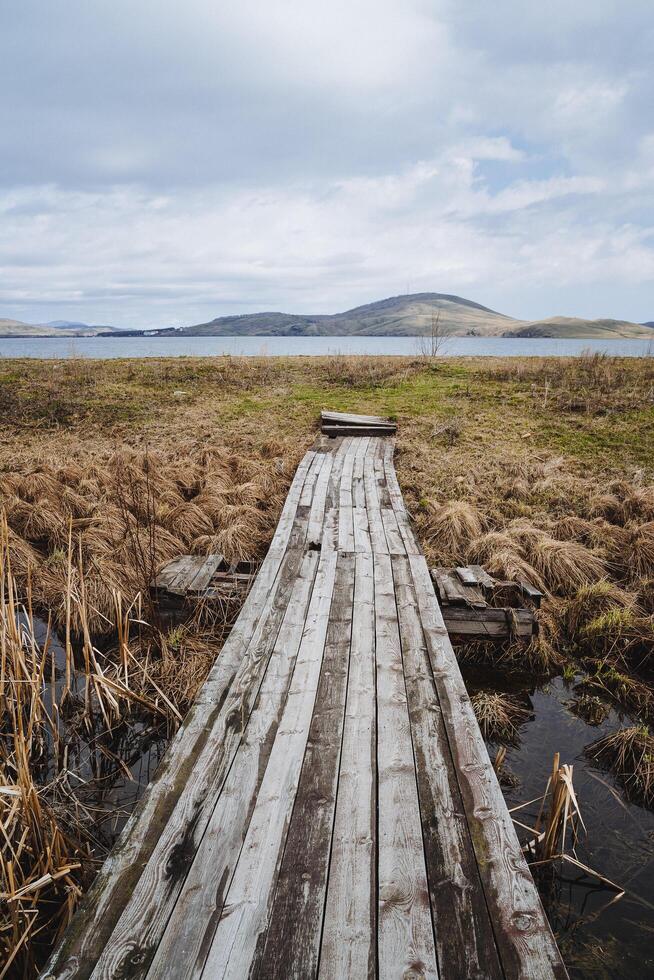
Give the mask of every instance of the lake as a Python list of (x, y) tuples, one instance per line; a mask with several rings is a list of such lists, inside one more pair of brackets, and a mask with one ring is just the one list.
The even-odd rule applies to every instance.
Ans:
[[(256, 337), (173, 337), (79, 338), (30, 338), (0, 339), (0, 358), (59, 358), (86, 357), (90, 358), (197, 357), (226, 355), (249, 356), (311, 356), (336, 354), (383, 355), (416, 355), (419, 351), (419, 337)], [(598, 351), (617, 356), (654, 356), (654, 329), (651, 341), (628, 339), (611, 340), (480, 337), (454, 337), (446, 341), (441, 353), (445, 356), (576, 356), (586, 351)]]

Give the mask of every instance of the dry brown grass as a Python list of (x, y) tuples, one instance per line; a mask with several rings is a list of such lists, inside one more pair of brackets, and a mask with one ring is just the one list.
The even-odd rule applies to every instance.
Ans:
[(479, 537), (484, 526), (481, 515), (474, 505), (464, 500), (452, 500), (443, 504), (432, 507), (426, 520), (422, 524), (423, 536), (432, 548), (436, 550), (444, 562), (455, 561), (465, 550), (470, 540)]
[(572, 358), (536, 358), (492, 362), (487, 369), (487, 376), (492, 380), (515, 381), (530, 385), (533, 400), (553, 410), (592, 415), (605, 414), (654, 404), (654, 358), (645, 358), (637, 371), (623, 360), (598, 352), (589, 352), (583, 356)]
[(608, 735), (589, 746), (587, 751), (589, 756), (609, 768), (623, 785), (628, 796), (635, 801), (650, 806), (654, 805), (654, 738), (646, 726), (632, 726)]
[[(654, 596), (651, 511), (654, 494), (651, 469), (610, 467), (612, 456), (604, 456), (582, 466), (568, 454), (535, 450), (530, 440), (534, 432), (525, 426), (526, 445), (516, 438), (509, 409), (504, 415), (507, 433), (487, 440), (465, 428), (456, 444), (444, 451), (429, 452), (429, 434), (416, 423), (403, 442), (397, 470), (430, 564), (479, 563), (499, 579), (526, 580), (546, 593), (539, 615), (540, 634), (529, 644), (464, 644), (457, 651), (462, 660), (556, 674), (567, 662), (579, 671), (603, 676), (603, 691), (610, 700), (649, 718), (650, 707), (643, 693), (651, 689), (649, 673), (652, 669)], [(620, 370), (620, 383), (612, 381), (602, 405), (611, 397), (615, 412), (623, 411), (623, 369), (630, 379), (627, 385), (630, 404), (649, 405), (650, 365), (633, 374), (628, 365)], [(612, 372), (612, 365), (603, 361), (586, 365), (553, 365), (564, 380), (576, 377), (575, 372)], [(487, 374), (488, 378), (521, 376), (522, 365), (504, 364)], [(537, 380), (551, 365), (529, 363), (524, 378)], [(465, 518), (448, 523), (449, 514)]]
[[(139, 593), (145, 596), (150, 581), (160, 564), (184, 553), (223, 553), (228, 560), (259, 560), (271, 536), (291, 474), (288, 467), (271, 468), (269, 463), (243, 452), (222, 447), (204, 450), (198, 461), (194, 445), (181, 445), (171, 451), (123, 450), (89, 466), (85, 473), (71, 461), (60, 460), (34, 469), (18, 464), (13, 474), (0, 488), (0, 509), (4, 508), (10, 531), (9, 546), (13, 572), (22, 588), (30, 571), (33, 597), (36, 607), (52, 613), (54, 625), (61, 629), (65, 615), (65, 598), (69, 584), (65, 553), (70, 529), (76, 558), (72, 585), (83, 579), (86, 587), (90, 631), (95, 635), (112, 630), (113, 592), (118, 591), (131, 603)], [(82, 624), (74, 618), (73, 629), (78, 633)]]
[(491, 742), (499, 742), (507, 744), (513, 744), (517, 741), (520, 725), (529, 718), (530, 712), (522, 703), (512, 696), (495, 692), (480, 691), (472, 696), (471, 703), (484, 738)]

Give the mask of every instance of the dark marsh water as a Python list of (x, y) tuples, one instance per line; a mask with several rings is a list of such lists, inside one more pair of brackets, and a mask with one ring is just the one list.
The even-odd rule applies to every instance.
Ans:
[[(462, 671), (470, 692), (481, 689), (520, 694), (530, 699), (534, 715), (521, 726), (518, 745), (508, 748), (504, 767), (518, 779), (515, 787), (502, 787), (509, 809), (543, 795), (555, 753), (560, 752), (560, 762), (573, 764), (573, 782), (587, 833), (581, 829), (576, 851), (577, 859), (624, 889), (626, 894), (615, 902), (616, 892), (569, 863), (559, 863), (553, 875), (542, 874), (539, 880), (539, 890), (572, 979), (581, 980), (638, 980), (654, 976), (654, 813), (627, 801), (615, 779), (584, 756), (584, 749), (598, 738), (630, 723), (630, 719), (612, 709), (601, 724), (593, 727), (575, 715), (569, 706), (574, 697), (574, 681), (567, 682), (559, 677), (537, 687), (528, 676), (463, 666)], [(533, 826), (540, 804), (536, 803), (512, 814), (521, 822)], [(531, 835), (518, 827), (518, 836), (523, 844)], [(493, 759), (496, 748), (491, 745), (488, 750)]]

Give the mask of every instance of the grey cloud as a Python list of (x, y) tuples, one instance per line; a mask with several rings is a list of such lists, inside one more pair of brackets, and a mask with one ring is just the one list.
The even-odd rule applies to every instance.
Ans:
[(653, 26), (650, 1), (554, 0), (545, 8), (515, 0), (349, 0), (243, 0), (236, 6), (206, 0), (62, 1), (25, 0), (4, 7), (0, 48), (0, 314), (38, 319), (45, 310), (80, 319), (138, 325), (184, 322), (238, 309), (289, 308), (310, 312), (336, 310), (411, 287), (459, 293), (527, 318), (561, 312), (653, 318), (649, 295), (654, 275), (654, 127), (651, 116)]

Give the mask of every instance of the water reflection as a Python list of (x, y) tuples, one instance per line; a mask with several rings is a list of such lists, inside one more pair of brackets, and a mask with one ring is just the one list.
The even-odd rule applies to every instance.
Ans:
[[(510, 808), (543, 794), (556, 752), (560, 753), (561, 761), (574, 764), (574, 786), (588, 834), (582, 832), (576, 851), (578, 860), (625, 889), (625, 895), (616, 901), (615, 892), (590, 875), (566, 863), (538, 874), (540, 891), (572, 978), (606, 978), (640, 978), (654, 975), (654, 948), (652, 942), (654, 914), (654, 813), (627, 801), (612, 776), (599, 769), (583, 755), (586, 747), (598, 738), (623, 726), (627, 718), (609, 706), (603, 719), (592, 725), (575, 713), (574, 683), (557, 678), (538, 688), (532, 677), (462, 666), (469, 690), (490, 689), (529, 697), (534, 712), (520, 727), (518, 744), (507, 746), (505, 768), (515, 779), (503, 780), (503, 792)], [(539, 803), (520, 811), (520, 820), (532, 827), (538, 813)], [(529, 832), (517, 829), (522, 844), (529, 840)]]

